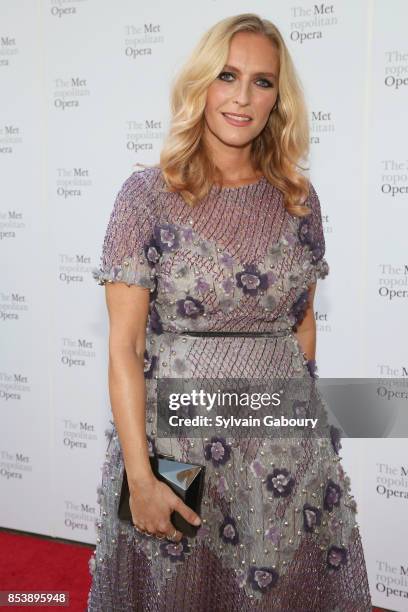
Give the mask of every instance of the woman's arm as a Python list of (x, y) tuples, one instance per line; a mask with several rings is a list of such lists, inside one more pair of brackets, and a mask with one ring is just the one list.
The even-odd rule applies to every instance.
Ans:
[(109, 342), (109, 390), (113, 417), (121, 445), (130, 491), (130, 506), (133, 522), (140, 530), (156, 535), (171, 536), (176, 532), (175, 541), (179, 541), (183, 534), (175, 529), (170, 520), (171, 513), (176, 510), (191, 524), (200, 525), (200, 517), (192, 510), (165, 484), (156, 479), (150, 466), (146, 434), (146, 390), (144, 374), (144, 354), (146, 346), (146, 327), (149, 308), (149, 289), (136, 285), (129, 286), (125, 283), (107, 283), (105, 291), (110, 323)]
[(145, 426), (145, 396), (144, 359), (146, 327), (149, 305), (149, 290), (136, 285), (128, 286), (123, 283), (106, 283), (105, 288), (109, 319), (109, 390), (112, 410), (121, 445), (130, 487), (134, 480), (140, 481), (152, 479), (153, 475), (150, 467)]

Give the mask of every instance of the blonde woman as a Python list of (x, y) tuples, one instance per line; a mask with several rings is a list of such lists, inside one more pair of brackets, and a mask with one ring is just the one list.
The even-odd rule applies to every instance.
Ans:
[[(308, 121), (302, 90), (286, 46), (276, 25), (253, 14), (243, 14), (217, 22), (203, 37), (175, 81), (171, 96), (172, 123), (158, 165), (134, 172), (121, 187), (110, 218), (103, 247), (102, 266), (93, 275), (105, 287), (109, 319), (109, 389), (114, 420), (99, 493), (101, 506), (96, 550), (90, 566), (93, 577), (87, 612), (149, 611), (334, 610), (371, 611), (365, 562), (349, 482), (340, 465), (338, 431), (331, 427), (329, 437), (309, 440), (265, 437), (254, 445), (249, 438), (217, 435), (163, 438), (157, 430), (157, 387), (162, 377), (189, 379), (298, 377), (311, 380), (317, 377), (315, 360), (316, 332), (313, 303), (317, 279), (328, 275), (319, 199), (311, 182), (299, 171), (308, 151)], [(162, 451), (186, 462), (206, 465), (202, 507), (198, 515), (152, 473), (149, 456)], [(129, 481), (132, 524), (116, 517), (124, 466)], [(170, 520), (174, 509), (199, 530), (194, 538), (176, 529)], [(300, 400), (292, 408), (300, 415), (307, 407)]]

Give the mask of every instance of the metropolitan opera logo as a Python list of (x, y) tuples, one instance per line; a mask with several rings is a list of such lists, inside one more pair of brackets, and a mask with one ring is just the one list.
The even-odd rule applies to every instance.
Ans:
[(89, 1), (87, 0), (50, 0), (49, 9), (50, 14), (52, 17), (60, 19), (65, 17), (69, 17), (77, 14), (80, 7)]
[(88, 168), (83, 168), (79, 167), (75, 168), (65, 168), (61, 167), (56, 169), (56, 194), (59, 199), (66, 200), (74, 200), (86, 194), (86, 190), (93, 185), (93, 182)]
[(0, 127), (0, 155), (9, 154), (7, 155), (15, 153), (16, 146), (20, 146), (23, 141), (21, 129), (18, 125), (12, 124), (7, 124)]
[(3, 67), (7, 67), (11, 65), (13, 57), (19, 54), (19, 49), (17, 46), (16, 38), (12, 36), (5, 35), (0, 37), (0, 69)]
[(388, 88), (393, 89), (397, 91), (402, 90), (408, 86), (408, 51), (393, 50), (384, 52), (384, 85)]
[(296, 5), (291, 7), (290, 11), (289, 24), (290, 40), (300, 44), (304, 44), (310, 41), (316, 41), (325, 37), (327, 29), (338, 25), (338, 18), (336, 14), (336, 5), (333, 3), (327, 5), (321, 3), (317, 4), (313, 4), (309, 7)]
[(142, 57), (153, 55), (156, 46), (164, 43), (165, 39), (162, 33), (162, 25), (160, 24), (150, 22), (139, 25), (130, 24), (125, 25), (124, 50), (125, 56), (133, 60), (136, 60)]
[(0, 449), (0, 478), (7, 480), (23, 480), (28, 472), (32, 472), (31, 458), (20, 451), (11, 451), (3, 449)]
[(381, 181), (381, 193), (392, 198), (397, 198), (397, 201), (403, 198), (405, 199), (408, 193), (408, 163), (404, 161), (392, 159), (388, 159), (381, 161), (382, 166)]
[(71, 451), (88, 449), (90, 444), (94, 444), (98, 439), (94, 423), (89, 422), (89, 420), (82, 420), (78, 421), (70, 418), (64, 418), (62, 421), (62, 433), (63, 437), (62, 440), (63, 446)]
[(97, 515), (95, 507), (87, 503), (70, 500), (65, 500), (64, 525), (72, 531), (86, 531), (90, 530), (93, 532)]
[(138, 121), (134, 120), (126, 120), (125, 148), (135, 154), (157, 151), (158, 153), (165, 135), (162, 120), (148, 119)]
[(52, 96), (54, 108), (62, 112), (67, 111), (81, 107), (83, 104), (85, 99), (91, 95), (91, 92), (88, 86), (88, 79), (83, 77), (75, 76), (68, 77), (54, 77), (54, 90)]
[(408, 298), (408, 264), (379, 264), (378, 295), (387, 300), (395, 302), (396, 300)]

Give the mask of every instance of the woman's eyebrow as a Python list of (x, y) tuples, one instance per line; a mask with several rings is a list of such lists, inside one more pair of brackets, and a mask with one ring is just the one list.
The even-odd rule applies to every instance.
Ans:
[[(262, 72), (257, 72), (252, 75), (255, 76), (270, 76), (276, 79), (277, 78), (275, 74), (273, 72), (261, 71)], [(231, 65), (225, 65), (224, 67), (224, 71), (225, 69), (232, 70), (240, 74), (241, 72), (239, 69)]]

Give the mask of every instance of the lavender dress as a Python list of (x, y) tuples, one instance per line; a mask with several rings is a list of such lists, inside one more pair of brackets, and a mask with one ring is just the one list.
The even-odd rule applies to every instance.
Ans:
[[(185, 537), (177, 544), (141, 535), (127, 523), (118, 520), (117, 511), (123, 467), (121, 447), (113, 420), (98, 495), (101, 512), (96, 524), (97, 546), (90, 563), (92, 585), (88, 600), (88, 612), (131, 612), (280, 610), (370, 611), (371, 605), (365, 562), (356, 516), (357, 506), (350, 492), (350, 481), (341, 466), (339, 435), (332, 427), (330, 438), (314, 440), (267, 438), (255, 447), (230, 437), (178, 439), (159, 438), (156, 429), (156, 392), (160, 377), (206, 378), (235, 377), (313, 377), (293, 329), (305, 313), (307, 286), (328, 274), (319, 199), (312, 185), (308, 201), (313, 213), (303, 220), (286, 213), (281, 192), (263, 177), (255, 183), (237, 188), (213, 188), (194, 210), (176, 193), (165, 193), (160, 168), (150, 168), (130, 175), (117, 196), (105, 237), (101, 268), (93, 273), (100, 284), (117, 281), (150, 288), (150, 310), (145, 351), (146, 429), (151, 451), (171, 452), (179, 459), (206, 464), (206, 479), (201, 513), (202, 525), (194, 539)], [(192, 337), (183, 333), (189, 330), (277, 332), (273, 337)], [(302, 401), (294, 408), (301, 412)]]

